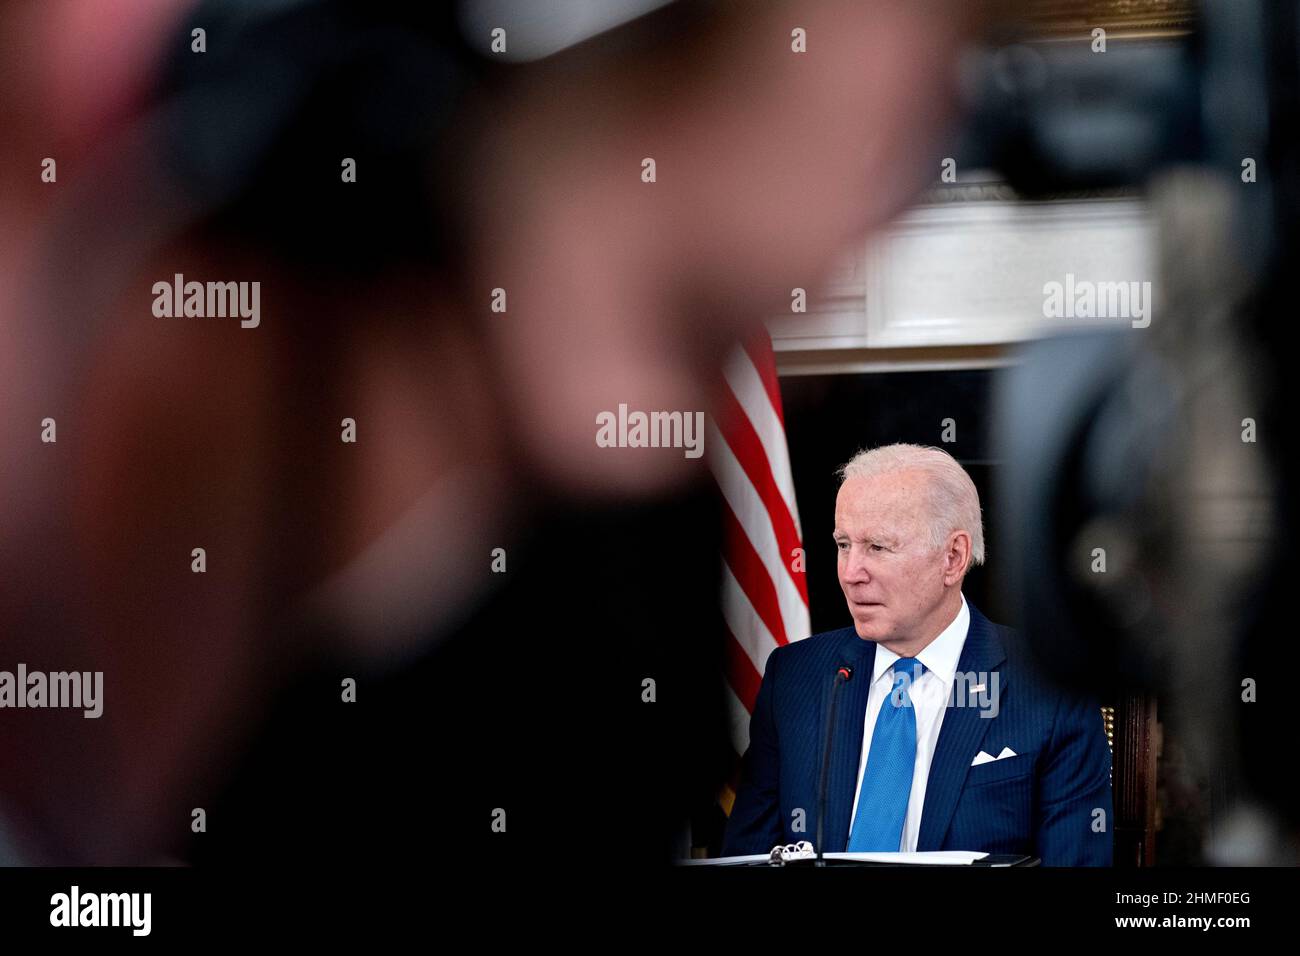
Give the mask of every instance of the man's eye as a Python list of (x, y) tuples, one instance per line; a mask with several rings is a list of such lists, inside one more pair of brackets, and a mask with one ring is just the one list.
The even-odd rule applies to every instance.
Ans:
[(883, 546), (879, 544), (872, 544), (871, 546), (872, 550), (879, 551), (886, 550)]

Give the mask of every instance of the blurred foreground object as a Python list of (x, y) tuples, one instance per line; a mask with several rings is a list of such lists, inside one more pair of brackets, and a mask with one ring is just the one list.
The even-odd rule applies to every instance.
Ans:
[(1281, 713), (1285, 685), (1300, 663), (1289, 625), (1295, 614), (1288, 602), (1298, 571), (1292, 547), (1298, 479), (1285, 423), (1289, 407), (1291, 279), (1300, 264), (1299, 49), (1295, 3), (1208, 0), (1199, 7), (1195, 32), (1178, 39), (1113, 41), (1103, 54), (1085, 38), (1072, 43), (1015, 41), (970, 60), (966, 84), (973, 111), (968, 148), (972, 161), (997, 167), (1026, 195), (1130, 184), (1146, 187), (1157, 223), (1159, 272), (1151, 321), (1118, 331), (1084, 331), (1033, 343), (1003, 382), (994, 432), (1008, 480), (998, 496), (1011, 570), (1007, 580), (1022, 610), (1022, 621), (1043, 660), (1063, 681), (1107, 695), (1159, 693), (1199, 775), (1224, 774), (1239, 815), (1205, 854), (1210, 863), (1296, 864), (1300, 806), (1288, 777), (1276, 771), (1294, 755), (1291, 729)]

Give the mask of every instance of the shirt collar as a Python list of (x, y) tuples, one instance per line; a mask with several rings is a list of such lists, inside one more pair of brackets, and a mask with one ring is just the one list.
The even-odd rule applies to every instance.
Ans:
[[(969, 629), (970, 613), (964, 594), (959, 592), (961, 599), (959, 611), (953, 621), (916, 655), (927, 671), (936, 674), (946, 687), (951, 687)], [(877, 643), (873, 669), (872, 684), (888, 671), (899, 658), (898, 654)]]

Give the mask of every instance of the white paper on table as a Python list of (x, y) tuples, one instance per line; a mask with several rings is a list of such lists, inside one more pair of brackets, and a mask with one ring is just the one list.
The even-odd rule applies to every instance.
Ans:
[(878, 852), (833, 852), (824, 854), (825, 859), (853, 860), (866, 862), (933, 865), (970, 865), (973, 861), (983, 859), (989, 855), (986, 851), (946, 851)]
[(771, 854), (756, 854), (714, 858), (703, 858), (681, 859), (676, 861), (677, 865), (734, 865), (761, 862), (768, 862)]
[[(970, 865), (973, 861), (983, 859), (988, 856), (988, 852), (970, 851), (916, 851), (912, 852), (832, 852), (823, 854), (826, 860), (835, 859), (882, 863), (934, 865)], [(769, 861), (769, 854), (748, 855), (714, 858), (685, 859), (677, 861), (679, 865), (735, 865)]]

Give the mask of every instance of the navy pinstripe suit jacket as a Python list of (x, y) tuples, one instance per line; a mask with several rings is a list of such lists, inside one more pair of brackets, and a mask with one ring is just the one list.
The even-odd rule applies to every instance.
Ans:
[[(991, 622), (968, 601), (971, 622), (958, 665), (959, 674), (998, 674), (997, 704), (960, 693), (949, 697), (927, 782), (917, 850), (956, 849), (1039, 856), (1045, 866), (1110, 866), (1112, 859), (1111, 759), (1098, 702), (1060, 692), (1036, 672), (1012, 630)], [(825, 833), (826, 853), (845, 850), (862, 747), (869, 686), (876, 646), (848, 627), (784, 645), (770, 653), (750, 725), (750, 744), (744, 757), (741, 783), (726, 827), (722, 855), (766, 853), (775, 845), (815, 839), (819, 781), (826, 716), (834, 673), (843, 662), (853, 666), (855, 677), (841, 685), (829, 771)], [(981, 749), (995, 757), (1007, 746), (1018, 756), (970, 766)]]

